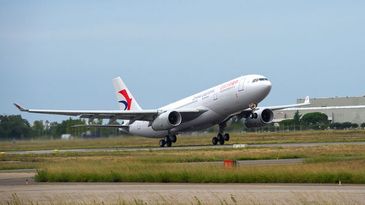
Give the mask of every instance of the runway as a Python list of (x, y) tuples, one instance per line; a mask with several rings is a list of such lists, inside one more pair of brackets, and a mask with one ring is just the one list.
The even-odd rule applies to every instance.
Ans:
[[(15, 201), (20, 201), (20, 204), (365, 204), (365, 185), (350, 185), (344, 184), (340, 185), (312, 184), (198, 184), (154, 183), (38, 183), (34, 181), (35, 170), (20, 170), (16, 171), (0, 171), (0, 204), (11, 204)], [(183, 146), (167, 148), (122, 148), (56, 150), (58, 152), (103, 152), (153, 150), (173, 150), (208, 149), (232, 149), (242, 147), (293, 147), (316, 146), (339, 145), (363, 145), (365, 142), (345, 142), (343, 143), (303, 143), (236, 145), (212, 146)], [(280, 164), (303, 163), (304, 159), (300, 158), (296, 159), (262, 160), (243, 160), (237, 162), (238, 166), (243, 166), (267, 164)], [(37, 150), (35, 151), (27, 151), (9, 152), (6, 154), (41, 154), (54, 153), (54, 150)], [(222, 162), (208, 162), (211, 163), (224, 163)]]
[(128, 152), (143, 151), (152, 151), (175, 150), (187, 150), (210, 149), (221, 149), (253, 147), (300, 147), (317, 146), (340, 145), (365, 145), (365, 142), (327, 142), (323, 143), (289, 143), (267, 144), (245, 144), (215, 145), (217, 146), (209, 145), (194, 145), (186, 146), (164, 147), (126, 147), (104, 148), (77, 149), (71, 149), (49, 150), (43, 150), (21, 151), (13, 151), (3, 152), (6, 154), (45, 154), (60, 153), (77, 152), (81, 153), (94, 152), (118, 152), (124, 151)]
[(36, 202), (39, 204), (101, 204), (159, 204), (291, 204), (365, 204), (365, 186), (359, 185), (344, 185), (296, 184), (292, 185), (282, 184), (162, 184), (158, 183), (154, 184), (148, 183), (57, 183), (53, 184), (45, 183), (40, 184), (24, 185), (0, 185), (0, 201), (5, 204), (10, 201), (15, 197), (24, 203)]
[[(34, 181), (34, 177), (36, 170), (29, 169), (27, 170), (8, 170), (0, 171), (0, 204), (17, 204), (11, 202), (20, 201), (18, 204), (118, 204), (218, 204), (310, 204), (365, 204), (365, 185), (335, 184), (209, 184), (173, 183), (38, 183)], [(251, 164), (256, 165), (264, 163), (301, 163), (301, 159), (289, 159), (289, 161), (283, 160), (249, 160), (239, 161), (239, 166), (243, 166)]]

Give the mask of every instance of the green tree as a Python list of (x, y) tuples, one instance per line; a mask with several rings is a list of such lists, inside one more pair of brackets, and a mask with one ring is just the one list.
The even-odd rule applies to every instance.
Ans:
[(359, 126), (362, 128), (365, 128), (365, 123), (363, 123)]
[(350, 129), (352, 127), (352, 123), (350, 122), (343, 122), (342, 125), (342, 129)]
[(331, 130), (332, 129), (340, 130), (343, 129), (343, 124), (342, 123), (334, 122), (336, 123), (332, 123), (330, 126)]
[[(97, 127), (95, 128), (90, 128), (90, 131), (92, 131), (92, 136), (95, 137), (107, 137), (109, 136), (118, 134), (118, 128), (102, 127)], [(91, 125), (102, 125), (104, 124), (102, 119), (97, 119), (90, 122), (88, 123)], [(115, 122), (114, 123), (115, 125)]]
[(356, 123), (352, 123), (351, 128), (355, 129), (359, 127), (360, 126)]
[(0, 115), (0, 138), (5, 139), (23, 139), (30, 138), (32, 135), (32, 131), (29, 122), (21, 117), (20, 115), (11, 115), (7, 116), (5, 115)]
[(80, 119), (74, 119), (70, 118), (67, 120), (65, 120), (61, 122), (61, 123), (57, 125), (56, 130), (56, 136), (59, 137), (63, 134), (67, 133), (70, 134), (76, 135), (76, 128), (73, 127), (76, 125), (85, 125), (85, 121)]
[(301, 116), (303, 115), (300, 115), (298, 110), (297, 110), (294, 115), (293, 119), (294, 123), (299, 125), (300, 124)]
[(280, 122), (280, 125), (281, 129), (298, 130), (300, 129), (300, 125), (301, 115), (300, 116), (299, 111), (296, 111), (293, 117), (293, 119), (287, 119)]
[(44, 133), (45, 129), (44, 124), (42, 120), (37, 120), (33, 122), (32, 130), (33, 132), (33, 136), (37, 136), (36, 137), (40, 136), (44, 136), (45, 132)]
[(328, 117), (326, 114), (318, 112), (314, 112), (312, 113), (308, 113), (304, 115), (303, 116), (300, 121), (302, 126), (303, 125), (305, 128), (314, 129), (327, 129), (329, 125)]
[(282, 129), (289, 130), (287, 129), (292, 130), (294, 127), (294, 120), (292, 119), (284, 119), (286, 120), (282, 120), (280, 123), (280, 128)]
[[(355, 129), (359, 127), (359, 125), (355, 123), (347, 122), (342, 122), (344, 123), (335, 122), (337, 123), (332, 123), (330, 126), (331, 129)], [(365, 126), (365, 125), (363, 122), (364, 126)]]

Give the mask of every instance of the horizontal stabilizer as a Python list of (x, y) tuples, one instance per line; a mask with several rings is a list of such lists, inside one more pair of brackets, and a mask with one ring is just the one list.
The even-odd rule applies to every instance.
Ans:
[(82, 124), (78, 125), (71, 126), (74, 128), (84, 127), (89, 128), (129, 128), (129, 126), (127, 125), (112, 124), (108, 125), (89, 125)]

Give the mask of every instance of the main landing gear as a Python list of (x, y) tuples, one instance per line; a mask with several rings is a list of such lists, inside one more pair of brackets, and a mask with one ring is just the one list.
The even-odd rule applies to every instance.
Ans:
[(176, 135), (170, 134), (168, 135), (166, 135), (163, 140), (162, 138), (159, 142), (159, 146), (162, 147), (164, 147), (166, 145), (167, 147), (171, 147), (172, 143), (174, 143), (178, 140), (177, 139)]
[(227, 133), (224, 133), (224, 130), (226, 126), (226, 123), (222, 123), (220, 124), (219, 125), (219, 132), (216, 137), (213, 137), (212, 139), (212, 143), (213, 145), (217, 145), (219, 143), (220, 145), (224, 145), (225, 141), (229, 141), (230, 137), (231, 136)]
[(212, 143), (213, 145), (217, 145), (219, 143), (220, 145), (224, 145), (225, 141), (229, 141), (230, 137), (229, 133), (226, 133), (222, 135), (221, 133), (218, 133), (217, 136), (212, 138)]

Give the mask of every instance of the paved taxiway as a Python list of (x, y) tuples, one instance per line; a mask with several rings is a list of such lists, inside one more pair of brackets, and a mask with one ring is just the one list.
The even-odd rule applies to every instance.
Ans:
[(104, 148), (82, 149), (73, 149), (51, 150), (43, 150), (21, 151), (9, 151), (4, 154), (49, 154), (57, 152), (61, 153), (72, 152), (78, 152), (82, 153), (93, 152), (104, 152), (127, 151), (131, 151), (129, 152), (138, 151), (149, 151), (172, 150), (187, 150), (210, 149), (223, 149), (239, 147), (301, 147), (316, 146), (339, 145), (365, 145), (365, 142), (329, 142), (325, 143), (289, 143), (267, 144), (257, 144), (227, 145), (215, 145), (217, 146), (209, 145), (196, 145), (186, 146), (164, 147), (126, 147)]
[(172, 184), (130, 183), (57, 183), (53, 184), (45, 183), (22, 185), (0, 185), (0, 201), (4, 202), (11, 201), (12, 196), (15, 192), (18, 198), (24, 202), (37, 202), (40, 204), (53, 202), (53, 204), (61, 203), (81, 203), (83, 204), (96, 202), (99, 203), (103, 202), (107, 204), (112, 203), (130, 203), (141, 202), (151, 204), (365, 204), (365, 186), (359, 185), (342, 185), (296, 184), (292, 185), (282, 184)]
[(36, 171), (31, 169), (6, 172), (0, 171), (0, 204), (10, 204), (16, 200), (23, 204), (125, 204), (202, 204), (365, 204), (365, 185), (334, 185), (312, 184), (202, 184), (150, 183), (36, 183), (32, 178)]

